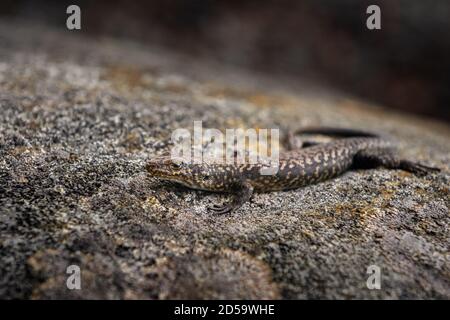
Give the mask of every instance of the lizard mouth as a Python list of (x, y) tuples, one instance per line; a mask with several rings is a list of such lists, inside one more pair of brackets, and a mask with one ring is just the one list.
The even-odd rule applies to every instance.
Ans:
[(148, 163), (147, 163), (145, 167), (147, 171), (147, 172), (156, 177), (167, 177), (171, 176), (171, 175), (170, 171), (165, 168), (160, 164), (150, 162)]
[(162, 179), (167, 180), (178, 182), (178, 181), (182, 180), (178, 174), (171, 168), (167, 168), (167, 167), (160, 163), (155, 163), (149, 162), (150, 163), (147, 163), (145, 169), (146, 167), (147, 172), (154, 177)]

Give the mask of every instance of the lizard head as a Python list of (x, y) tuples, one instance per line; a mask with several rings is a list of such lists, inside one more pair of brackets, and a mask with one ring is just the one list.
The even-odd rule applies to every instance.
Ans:
[(163, 156), (150, 159), (146, 165), (146, 170), (154, 177), (165, 180), (176, 182), (193, 189), (213, 191), (227, 191), (228, 189), (227, 182), (232, 180), (227, 178), (222, 174), (230, 173), (223, 168), (223, 165), (207, 164), (203, 163), (199, 164), (187, 162), (180, 159), (173, 158), (170, 156)]

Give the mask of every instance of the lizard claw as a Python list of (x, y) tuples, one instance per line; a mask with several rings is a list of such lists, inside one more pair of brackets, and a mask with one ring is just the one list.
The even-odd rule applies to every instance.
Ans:
[(234, 208), (232, 205), (228, 204), (215, 204), (212, 206), (208, 208), (218, 214), (224, 214), (232, 211)]

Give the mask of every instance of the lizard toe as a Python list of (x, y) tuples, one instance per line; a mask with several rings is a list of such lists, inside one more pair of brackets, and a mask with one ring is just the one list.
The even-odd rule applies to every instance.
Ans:
[(229, 212), (233, 210), (233, 206), (229, 205), (222, 205), (216, 204), (208, 208), (218, 214), (224, 214)]

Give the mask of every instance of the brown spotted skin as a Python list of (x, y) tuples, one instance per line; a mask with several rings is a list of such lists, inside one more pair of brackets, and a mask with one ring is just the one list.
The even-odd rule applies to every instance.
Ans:
[(348, 170), (352, 164), (354, 157), (360, 150), (389, 147), (389, 142), (376, 138), (346, 138), (323, 144), (317, 145), (307, 148), (290, 151), (280, 154), (279, 169), (275, 175), (260, 175), (260, 169), (264, 166), (257, 164), (244, 164), (238, 165), (201, 163), (197, 164), (178, 163), (171, 160), (170, 156), (151, 159), (147, 166), (147, 170), (153, 175), (160, 178), (177, 182), (190, 188), (209, 191), (230, 192), (238, 184), (245, 181), (252, 185), (255, 191), (264, 192), (297, 188), (332, 178)]
[(307, 148), (287, 152), (280, 154), (279, 172), (273, 176), (265, 176), (259, 175), (258, 170), (252, 170), (249, 175), (245, 174), (245, 178), (250, 180), (256, 191), (270, 191), (294, 189), (333, 178), (347, 171), (353, 164), (353, 160), (356, 154), (362, 150), (369, 149), (380, 150), (388, 150), (390, 143), (384, 140), (376, 138), (348, 138), (334, 141), (329, 143), (317, 145)]
[[(393, 169), (402, 169), (420, 175), (440, 170), (405, 160), (398, 159), (392, 151), (391, 143), (372, 134), (362, 137), (348, 137), (335, 140), (331, 142), (286, 152), (280, 154), (278, 172), (273, 175), (261, 175), (260, 170), (263, 166), (259, 164), (190, 164), (172, 160), (170, 156), (151, 159), (147, 164), (146, 169), (151, 175), (163, 179), (177, 182), (189, 188), (209, 191), (234, 193), (235, 197), (231, 203), (210, 208), (219, 213), (226, 213), (238, 208), (244, 203), (249, 200), (253, 192), (264, 192), (294, 189), (333, 178), (352, 168), (370, 168), (383, 167)], [(343, 134), (350, 134), (353, 132), (349, 130)]]

